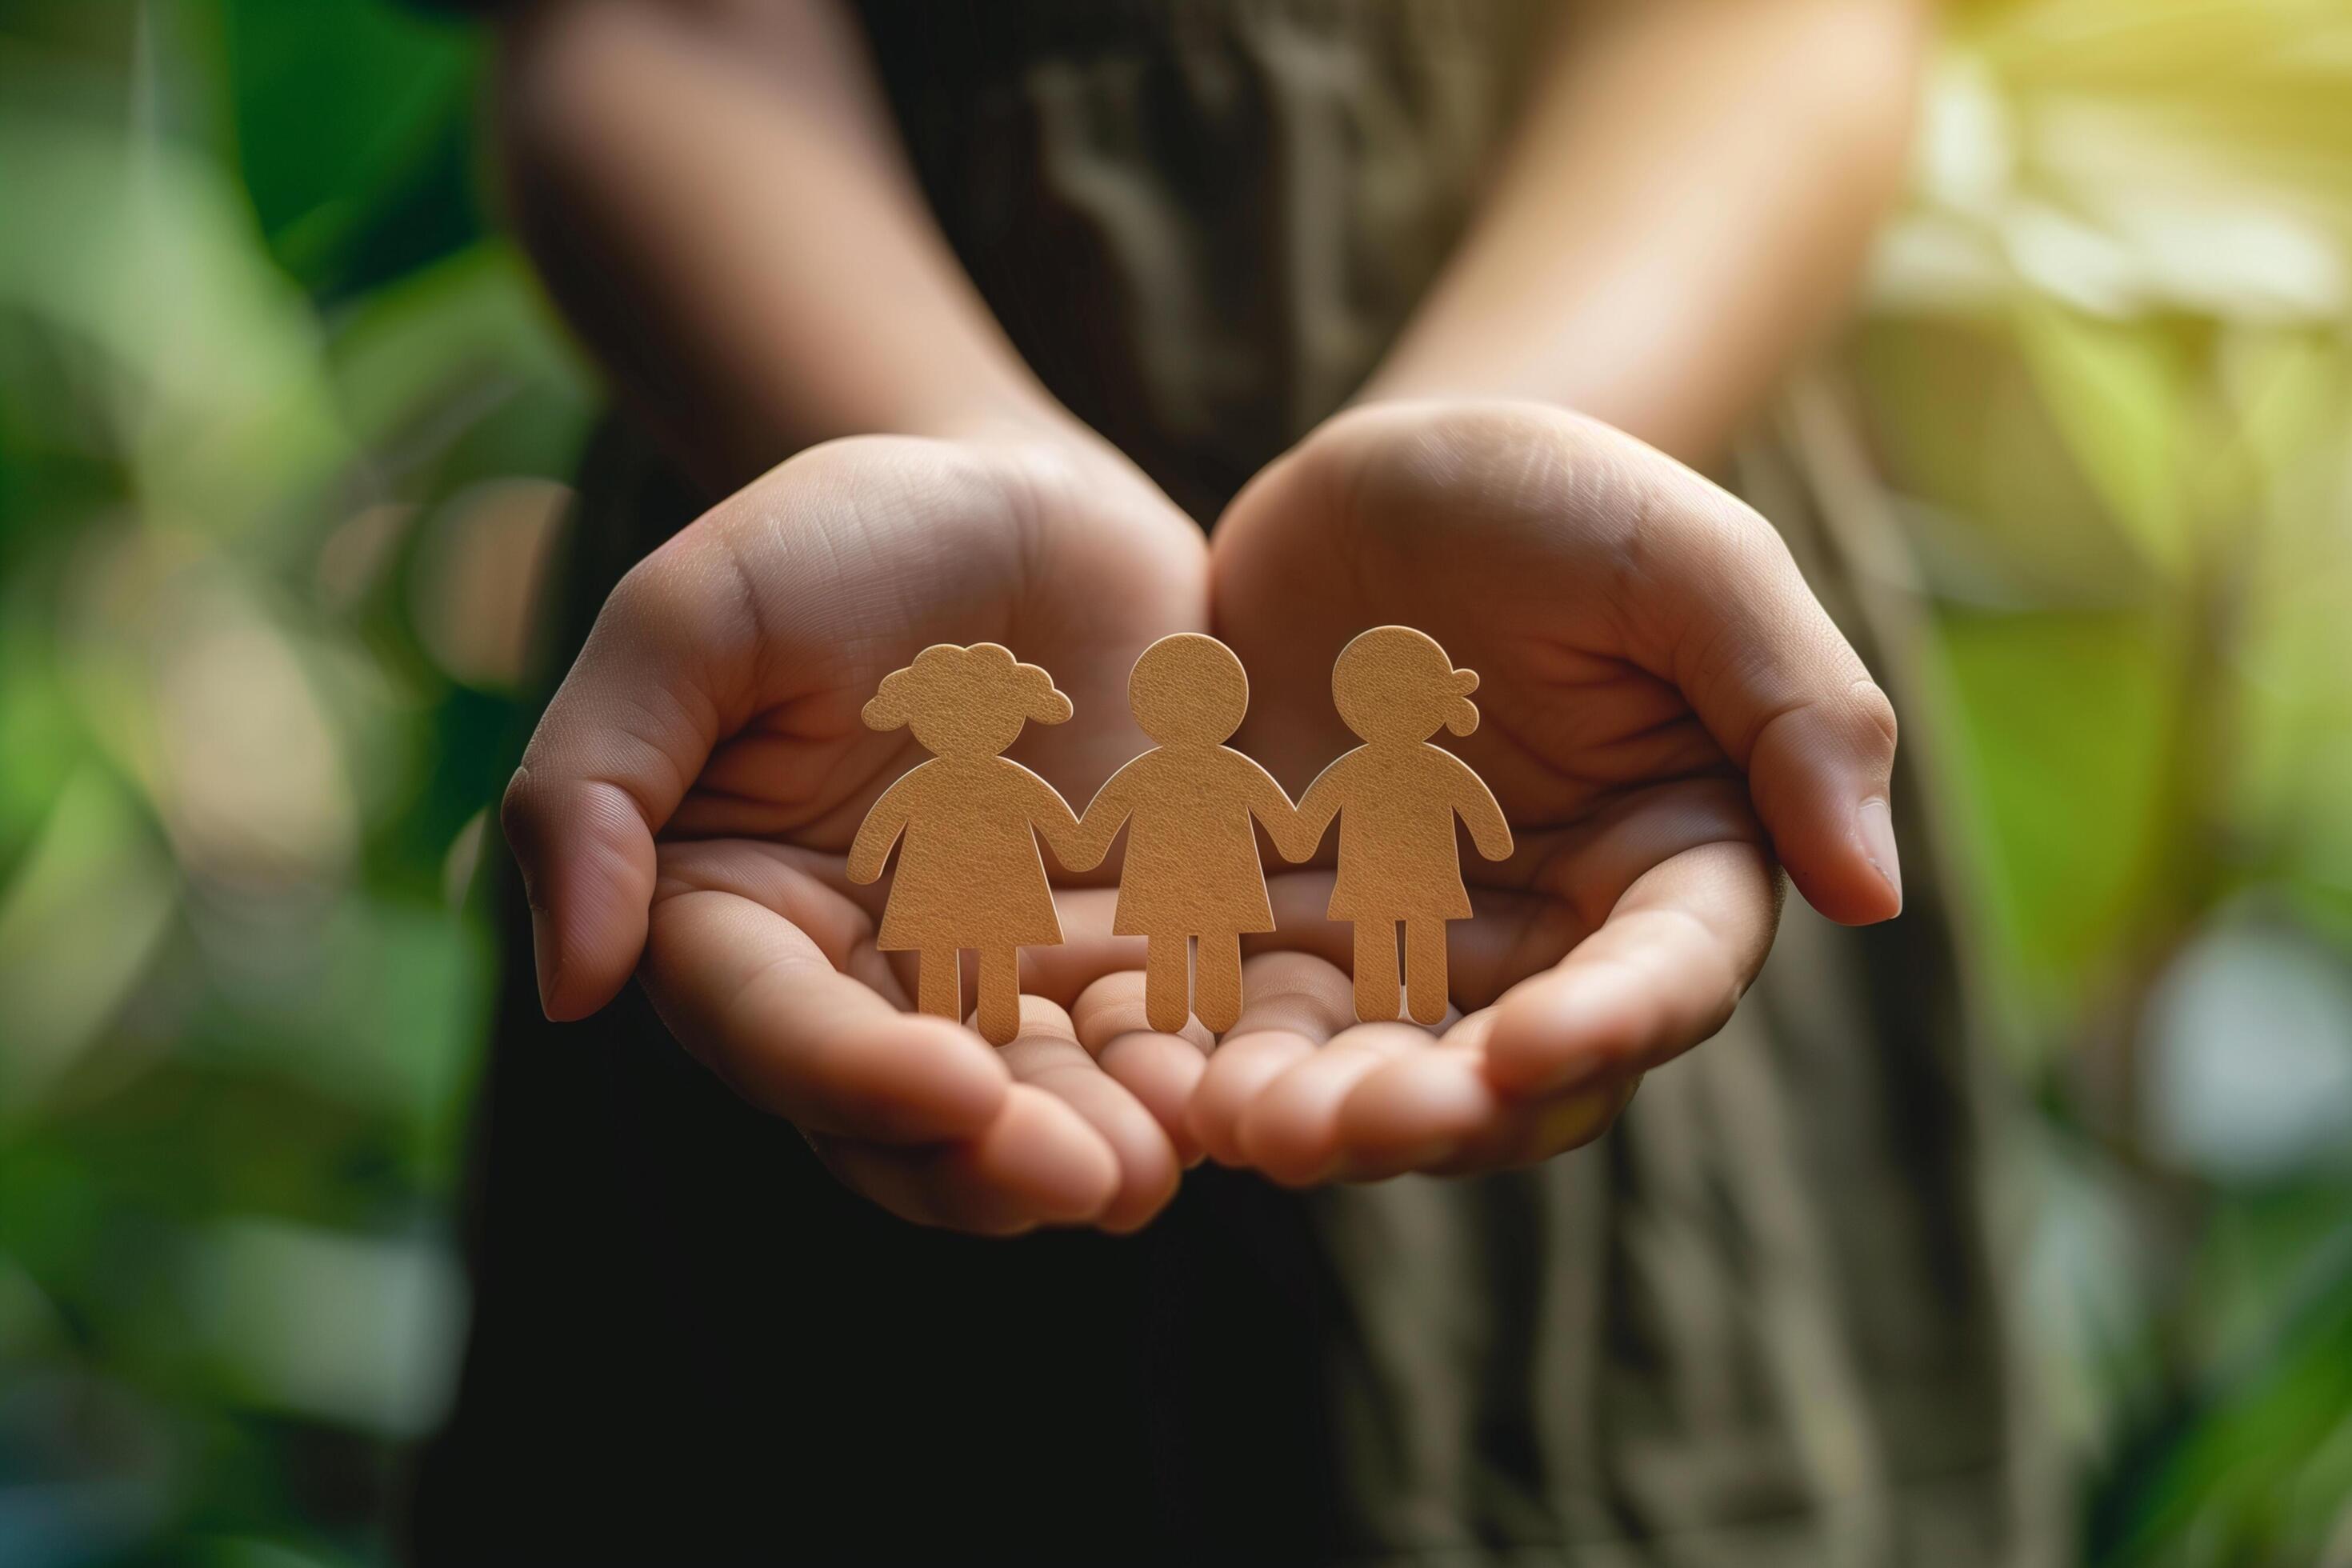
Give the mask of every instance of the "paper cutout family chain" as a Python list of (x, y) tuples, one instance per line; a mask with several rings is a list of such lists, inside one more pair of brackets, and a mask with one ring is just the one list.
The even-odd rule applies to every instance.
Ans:
[(1355, 1009), (1361, 1021), (1393, 1020), (1399, 1012), (1398, 929), (1403, 928), (1405, 999), (1416, 1022), (1435, 1024), (1447, 1007), (1445, 922), (1471, 915), (1453, 826), (1458, 814), (1482, 856), (1498, 861), (1512, 853), (1511, 831), (1490, 790), (1459, 758), (1428, 742), (1440, 728), (1465, 736), (1476, 727), (1475, 673), (1454, 668), (1442, 647), (1419, 630), (1391, 625), (1360, 634), (1338, 656), (1331, 686), (1339, 716), (1363, 743), (1327, 766), (1295, 805), (1261, 764), (1223, 744), (1247, 711), (1247, 675), (1221, 641), (1191, 632), (1161, 638), (1140, 655), (1129, 682), (1133, 715), (1155, 746), (1118, 770), (1080, 816), (1037, 773), (1001, 755), (1028, 722), (1062, 723), (1074, 710), (1047, 673), (996, 644), (932, 646), (883, 680), (862, 717), (876, 731), (907, 727), (933, 757), (899, 778), (875, 804), (853, 841), (846, 874), (856, 884), (878, 879), (894, 844), (905, 837), (877, 940), (881, 950), (917, 952), (919, 1007), (929, 1014), (960, 1016), (960, 950), (978, 951), (978, 1029), (993, 1044), (1010, 1042), (1019, 1027), (1018, 949), (1064, 940), (1036, 837), (1074, 872), (1099, 866), (1123, 826), (1129, 834), (1112, 929), (1147, 938), (1146, 1010), (1152, 1028), (1174, 1032), (1192, 1012), (1213, 1033), (1228, 1030), (1242, 1012), (1241, 935), (1276, 929), (1251, 821), (1256, 818), (1286, 860), (1308, 860), (1337, 817), (1340, 821), (1330, 917), (1354, 922)]

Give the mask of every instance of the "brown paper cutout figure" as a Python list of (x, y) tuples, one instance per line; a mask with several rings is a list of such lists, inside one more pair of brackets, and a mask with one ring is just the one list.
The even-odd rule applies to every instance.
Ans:
[(960, 949), (978, 950), (978, 1030), (994, 1045), (1009, 1043), (1020, 1026), (1018, 948), (1058, 944), (1064, 939), (1035, 836), (1040, 832), (1066, 860), (1079, 824), (1064, 798), (1034, 772), (999, 754), (1018, 737), (1024, 721), (1055, 724), (1070, 719), (1073, 707), (1045, 669), (1020, 662), (1002, 645), (928, 647), (908, 667), (886, 677), (862, 715), (866, 726), (882, 731), (910, 724), (916, 741), (935, 756), (902, 775), (872, 806), (851, 847), (846, 873), (853, 883), (871, 883), (879, 877), (895, 841), (906, 837), (877, 942), (880, 950), (917, 952), (919, 1010), (953, 1019), (961, 1016)]
[(1445, 923), (1473, 913), (1460, 868), (1454, 820), (1460, 815), (1482, 857), (1499, 861), (1513, 852), (1511, 831), (1493, 795), (1465, 762), (1427, 741), (1442, 727), (1461, 737), (1475, 731), (1479, 714), (1467, 698), (1479, 683), (1474, 671), (1456, 669), (1436, 641), (1412, 628), (1388, 625), (1363, 632), (1345, 647), (1334, 665), (1334, 700), (1347, 727), (1366, 742), (1330, 763), (1299, 798), (1296, 859), (1310, 855), (1337, 815), (1341, 821), (1329, 917), (1354, 922), (1355, 1010), (1362, 1022), (1394, 1020), (1398, 1012), (1398, 926), (1404, 927), (1405, 993), (1412, 1019), (1425, 1026), (1441, 1021), (1448, 1002)]
[(1162, 638), (1143, 651), (1130, 674), (1129, 697), (1135, 718), (1157, 746), (1124, 765), (1104, 784), (1085, 811), (1073, 870), (1097, 864), (1125, 825), (1129, 838), (1113, 926), (1115, 933), (1147, 937), (1146, 1012), (1152, 1029), (1175, 1033), (1192, 1012), (1214, 1034), (1229, 1030), (1242, 1011), (1241, 935), (1275, 929), (1251, 818), (1261, 820), (1286, 856), (1297, 827), (1287, 795), (1260, 763), (1221, 743), (1237, 729), (1247, 709), (1248, 679), (1239, 660), (1221, 641), (1185, 632)]

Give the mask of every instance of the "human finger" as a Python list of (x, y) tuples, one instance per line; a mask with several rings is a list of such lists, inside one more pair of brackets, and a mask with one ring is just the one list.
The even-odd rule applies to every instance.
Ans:
[(1045, 1225), (1079, 1225), (1101, 1216), (1121, 1191), (1118, 1158), (1076, 1109), (1035, 1084), (1013, 1084), (996, 1120), (976, 1136), (953, 1142), (908, 1148), (837, 1138), (812, 1137), (812, 1144), (839, 1179), (888, 1211), (915, 1223), (982, 1235), (1011, 1236)]
[(1640, 550), (1622, 552), (1627, 597), (1651, 605), (1627, 621), (1662, 635), (1643, 661), (1675, 683), (1710, 734), (1747, 776), (1751, 798), (1780, 860), (1805, 898), (1828, 918), (1848, 924), (1870, 923), (1896, 916), (1902, 908), (1900, 863), (1891, 814), (1891, 778), (1898, 730), (1894, 706), (1810, 588), (1780, 535), (1761, 516), (1704, 478), (1605, 427), (1590, 426), (1584, 434), (1598, 443), (1638, 448), (1647, 461), (1618, 461), (1634, 493), (1621, 510), (1643, 535)]
[(999, 1051), (1019, 1085), (1030, 1086), (1055, 1096), (1080, 1117), (1114, 1157), (1116, 1184), (1110, 1196), (1087, 1216), (1106, 1230), (1123, 1232), (1139, 1228), (1159, 1212), (1175, 1194), (1181, 1172), (1177, 1152), (1160, 1124), (1133, 1094), (1105, 1073), (1079, 1040), (1069, 1016), (1059, 1006), (1041, 997), (1023, 996), (1020, 1033)]
[(1549, 971), (1521, 983), (1495, 1004), (1483, 1054), (1490, 1081), (1506, 1093), (1521, 1096), (1559, 1093), (1610, 1076), (1644, 1071), (1713, 1035), (1726, 1022), (1769, 951), (1777, 924), (1779, 885), (1769, 858), (1752, 843), (1726, 841), (1690, 848), (1637, 878), (1597, 930)]
[(1000, 1116), (1012, 1077), (1005, 1062), (975, 1035), (950, 1021), (902, 1011), (870, 985), (849, 975), (803, 929), (773, 909), (730, 889), (691, 887), (658, 899), (654, 906), (641, 976), (656, 1010), (679, 1041), (753, 1103), (805, 1129), (894, 1143), (976, 1135)]
[(1307, 1185), (1337, 1175), (1343, 1155), (1339, 1135), (1341, 1108), (1355, 1087), (1390, 1061), (1432, 1047), (1429, 1033), (1412, 1024), (1384, 1022), (1359, 1025), (1338, 1033), (1316, 1050), (1286, 1067), (1252, 1098), (1240, 1118), (1239, 1144), (1245, 1163), (1287, 1185)]
[(1446, 1158), (1423, 1168), (1432, 1174), (1458, 1175), (1524, 1168), (1588, 1144), (1608, 1130), (1631, 1101), (1641, 1079), (1634, 1077), (1605, 1077), (1575, 1089), (1526, 1100), (1506, 1102), (1497, 1114), (1480, 1126)]
[(1432, 1170), (1446, 1165), (1481, 1131), (1514, 1108), (1487, 1078), (1479, 1050), (1452, 1042), (1448, 1040), (1399, 1054), (1354, 1083), (1339, 1108), (1336, 1138), (1339, 1153), (1333, 1174), (1344, 1180), (1378, 1180), (1409, 1172)]
[(1244, 966), (1244, 1011), (1212, 1055), (1186, 1112), (1191, 1130), (1208, 1156), (1227, 1166), (1247, 1163), (1240, 1132), (1244, 1115), (1263, 1088), (1355, 1020), (1350, 977), (1327, 960), (1299, 952), (1269, 952), (1247, 959)]
[(1196, 1020), (1189, 1020), (1183, 1033), (1172, 1035), (1151, 1029), (1146, 1015), (1144, 975), (1130, 970), (1103, 975), (1079, 994), (1070, 1012), (1078, 1039), (1105, 1072), (1150, 1110), (1170, 1140), (1181, 1163), (1188, 1167), (1199, 1161), (1203, 1151), (1186, 1113), (1206, 1069), (1214, 1040)]

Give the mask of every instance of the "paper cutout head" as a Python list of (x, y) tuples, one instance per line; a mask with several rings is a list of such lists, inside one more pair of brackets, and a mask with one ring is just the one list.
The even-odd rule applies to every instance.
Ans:
[(1192, 632), (1164, 637), (1145, 650), (1133, 668), (1129, 688), (1131, 710), (1147, 736), (1160, 745), (1217, 745), (1232, 736), (1247, 711), (1249, 683), (1241, 662), (1225, 645), (1213, 637)]
[(867, 727), (882, 731), (909, 725), (918, 742), (936, 756), (977, 758), (998, 755), (1017, 739), (1024, 722), (1057, 724), (1072, 717), (1073, 706), (1042, 667), (1018, 662), (1004, 646), (983, 643), (964, 647), (939, 644), (920, 651), (912, 664), (886, 677), (861, 715)]
[(1423, 742), (1442, 728), (1458, 736), (1467, 736), (1478, 727), (1478, 711), (1468, 697), (1479, 685), (1475, 672), (1454, 668), (1442, 647), (1420, 630), (1387, 625), (1361, 633), (1343, 648), (1334, 667), (1332, 687), (1335, 703), (1348, 728), (1365, 742)]

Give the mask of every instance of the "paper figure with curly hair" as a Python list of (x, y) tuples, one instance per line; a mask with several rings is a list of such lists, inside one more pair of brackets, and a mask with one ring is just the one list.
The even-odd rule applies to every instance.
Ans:
[(1002, 1046), (1016, 1037), (1020, 1021), (1018, 952), (1023, 945), (1056, 945), (1064, 939), (1035, 836), (1042, 833), (1059, 857), (1077, 838), (1079, 823), (1066, 802), (1037, 774), (1000, 754), (1018, 737), (1025, 721), (1055, 725), (1071, 718), (1072, 705), (1043, 668), (1016, 661), (1007, 647), (986, 644), (928, 647), (908, 666), (887, 676), (862, 713), (868, 727), (885, 731), (906, 726), (933, 757), (903, 775), (877, 801), (854, 838), (846, 869), (851, 882), (870, 884), (880, 876), (894, 843), (905, 837), (877, 942), (882, 950), (917, 952), (919, 1007), (950, 1019), (961, 1016), (960, 949), (978, 951), (977, 1022), (983, 1037)]

